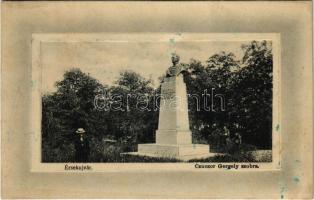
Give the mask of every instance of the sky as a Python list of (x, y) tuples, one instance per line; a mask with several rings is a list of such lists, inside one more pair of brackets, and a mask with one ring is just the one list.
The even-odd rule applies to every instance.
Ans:
[(200, 42), (190, 41), (181, 41), (177, 42), (155, 42), (117, 43), (95, 42), (46, 42), (42, 43), (41, 48), (42, 82), (43, 92), (51, 92), (56, 91), (55, 82), (61, 80), (65, 71), (74, 68), (80, 68), (84, 73), (88, 73), (99, 81), (104, 84), (111, 85), (116, 81), (121, 71), (126, 70), (132, 70), (147, 78), (153, 79), (153, 86), (156, 87), (159, 85), (158, 77), (165, 73), (168, 67), (171, 66), (171, 53), (176, 52), (180, 57), (180, 62), (188, 63), (192, 58), (200, 61), (203, 63), (211, 56), (222, 51), (234, 53), (238, 59), (242, 58), (243, 54), (241, 47), (242, 44), (250, 42), (248, 41), (204, 41)]

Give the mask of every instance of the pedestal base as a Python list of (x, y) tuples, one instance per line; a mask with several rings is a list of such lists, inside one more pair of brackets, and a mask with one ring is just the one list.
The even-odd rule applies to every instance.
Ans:
[(181, 160), (187, 160), (199, 158), (204, 158), (212, 156), (215, 154), (209, 153), (209, 145), (199, 144), (191, 144), (179, 145), (157, 144), (153, 143), (151, 144), (139, 144), (138, 147), (138, 152), (133, 152), (125, 153), (123, 154), (136, 155), (143, 156), (158, 157), (175, 158)]
[(179, 145), (165, 144), (158, 144), (152, 143), (154, 144), (138, 144), (138, 151), (139, 153), (156, 154), (161, 156), (162, 157), (175, 157), (187, 155), (191, 155), (204, 154), (209, 153), (209, 145), (199, 144), (183, 144)]

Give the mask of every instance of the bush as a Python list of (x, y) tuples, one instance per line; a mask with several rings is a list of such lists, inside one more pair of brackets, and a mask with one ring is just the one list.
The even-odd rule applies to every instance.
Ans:
[(43, 141), (42, 146), (42, 162), (48, 163), (53, 162), (73, 162), (74, 160), (74, 153), (75, 151), (74, 146), (73, 144), (63, 143), (57, 146), (55, 146), (47, 142)]
[(89, 161), (92, 162), (102, 162), (103, 158), (103, 152), (105, 147), (104, 143), (102, 139), (98, 139), (93, 137), (93, 138), (90, 139), (90, 144), (89, 142), (90, 148), (90, 152)]
[(121, 162), (121, 155), (122, 151), (121, 147), (114, 145), (108, 145), (103, 152), (103, 162)]
[(256, 147), (252, 145), (246, 144), (242, 143), (244, 144), (238, 144), (233, 141), (227, 141), (227, 143), (225, 147), (223, 148), (225, 148), (225, 152), (229, 154), (244, 154), (249, 152), (250, 151), (255, 151), (256, 149)]

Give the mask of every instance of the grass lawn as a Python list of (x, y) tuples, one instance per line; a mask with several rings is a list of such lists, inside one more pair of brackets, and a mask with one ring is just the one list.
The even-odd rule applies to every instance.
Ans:
[(217, 155), (212, 157), (200, 159), (193, 159), (188, 161), (184, 161), (173, 158), (152, 157), (135, 155), (124, 155), (126, 154), (120, 155), (105, 155), (101, 162), (109, 162), (130, 163), (164, 163), (185, 162), (271, 162), (271, 157), (270, 160), (264, 160), (260, 161), (255, 159), (249, 154), (236, 154), (232, 155), (228, 154), (222, 155)]

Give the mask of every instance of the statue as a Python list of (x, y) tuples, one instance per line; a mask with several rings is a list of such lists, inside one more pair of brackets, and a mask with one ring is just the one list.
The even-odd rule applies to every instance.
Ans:
[(184, 65), (179, 63), (180, 59), (180, 56), (175, 53), (172, 53), (172, 57), (171, 58), (173, 66), (169, 67), (166, 73), (166, 77), (172, 77), (177, 76), (182, 72), (187, 70), (187, 67)]
[(188, 98), (186, 86), (184, 79), (181, 73), (187, 69), (187, 65), (179, 64), (180, 58), (177, 54), (172, 54), (172, 66), (167, 70), (166, 75), (160, 87), (160, 96), (159, 113), (158, 128), (156, 131), (155, 143), (138, 144), (138, 152), (133, 152), (130, 154), (142, 155), (146, 156), (167, 157), (185, 160), (193, 159), (199, 157), (210, 157), (209, 149), (209, 145), (192, 143), (192, 134), (190, 128), (188, 106)]

